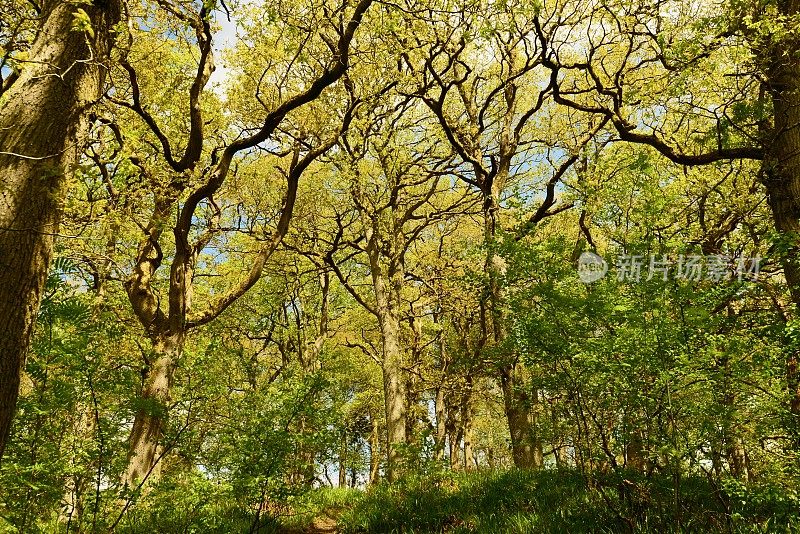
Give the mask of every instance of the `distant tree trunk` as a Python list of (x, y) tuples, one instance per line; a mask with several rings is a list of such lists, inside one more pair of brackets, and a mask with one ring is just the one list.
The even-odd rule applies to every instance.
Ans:
[(737, 418), (736, 396), (733, 389), (734, 379), (728, 355), (722, 355), (717, 361), (717, 367), (722, 375), (716, 393), (716, 401), (725, 409), (718, 423), (722, 433), (722, 442), (728, 463), (730, 473), (733, 477), (746, 480), (749, 476), (749, 463), (741, 434), (742, 430), (736, 422)]
[(469, 374), (466, 378), (466, 383), (462, 400), (462, 431), (464, 446), (464, 466), (466, 470), (475, 470), (477, 466), (474, 455), (473, 445), (474, 435), (474, 405), (472, 392), (473, 384), (473, 379)]
[(369, 438), (370, 454), (370, 461), (369, 484), (374, 485), (378, 483), (380, 478), (379, 467), (380, 469), (380, 444), (379, 423), (378, 418), (371, 414), (371, 430)]
[(436, 459), (440, 460), (444, 458), (445, 443), (447, 438), (446, 416), (445, 409), (445, 394), (443, 385), (441, 385), (436, 389), (435, 402), (435, 412), (436, 424), (435, 443)]
[[(293, 479), (295, 483), (302, 483), (311, 488), (315, 479), (315, 462), (316, 452), (311, 444), (300, 443), (297, 453), (298, 454), (299, 464), (293, 474)], [(305, 416), (300, 416), (298, 422), (298, 433), (301, 435), (307, 435), (310, 429)]]
[[(298, 355), (305, 375), (310, 376), (319, 371), (321, 367), (320, 357), (324, 343), (328, 336), (330, 277), (330, 273), (322, 269), (319, 274), (319, 281), (321, 293), (316, 337), (312, 340), (308, 340), (305, 344), (305, 350), (301, 333), (308, 328), (298, 324), (297, 330), (299, 351)], [(313, 484), (316, 472), (315, 459), (317, 455), (317, 450), (312, 439), (302, 441), (298, 454), (300, 461), (296, 475), (299, 480), (309, 486)], [(308, 423), (306, 413), (299, 415), (298, 430), (301, 435), (307, 435), (309, 431), (313, 432), (313, 427)]]
[(569, 467), (569, 460), (566, 445), (562, 442), (554, 448), (554, 455), (557, 469), (563, 469)]
[[(499, 373), (514, 463), (519, 469), (531, 469), (540, 467), (543, 463), (541, 444), (536, 438), (530, 399), (524, 388), (522, 377), (522, 366), (512, 354), (504, 356), (509, 363), (501, 366)], [(505, 321), (503, 279), (505, 273), (502, 258), (492, 250), (495, 239), (497, 223), (496, 219), (499, 208), (495, 200), (499, 197), (503, 180), (494, 184), (491, 192), (484, 192), (485, 199), (484, 212), (484, 241), (489, 244), (485, 267), (488, 277), (488, 291), (487, 298), (489, 305), (495, 346), (502, 346), (507, 336)]]
[(727, 454), (730, 470), (732, 476), (749, 482), (752, 478), (752, 473), (750, 467), (749, 457), (745, 448), (743, 439), (739, 436), (732, 438), (727, 450)]
[(625, 466), (633, 470), (643, 472), (646, 468), (647, 464), (644, 452), (644, 442), (642, 438), (642, 432), (638, 429), (634, 429), (630, 437), (626, 450)]
[(416, 432), (419, 422), (417, 408), (419, 405), (419, 395), (417, 386), (418, 378), (411, 373), (404, 373), (405, 382), (404, 384), (405, 398), (405, 424), (406, 428), (405, 433), (407, 443), (416, 443), (420, 433)]
[(712, 444), (711, 448), (711, 452), (712, 468), (717, 479), (721, 479), (724, 475), (722, 461), (722, 457), (716, 444)]
[(449, 462), (451, 470), (455, 471), (460, 469), (462, 465), (460, 459), (461, 448), (460, 447), (462, 435), (461, 434), (462, 428), (456, 415), (458, 412), (457, 407), (452, 404), (454, 395), (445, 396), (446, 406), (445, 412), (447, 415), (445, 422), (447, 441)]
[(339, 458), (338, 479), (337, 484), (339, 488), (347, 487), (346, 467), (347, 445), (347, 435), (346, 431), (343, 431), (341, 441), (339, 454)]
[[(441, 374), (435, 393), (434, 407), (436, 424), (435, 431), (435, 456), (438, 461), (444, 459), (445, 445), (447, 437), (447, 431), (445, 393), (445, 384), (444, 384), (448, 366), (447, 353), (444, 330), (440, 328), (436, 337), (438, 347), (439, 365)], [(434, 323), (440, 324), (441, 319), (439, 313), (434, 313)]]
[(460, 470), (462, 466), (461, 457), (461, 430), (457, 431), (453, 430), (449, 435), (449, 457), (451, 470), (456, 471)]
[[(407, 443), (413, 443), (417, 445), (421, 445), (420, 441), (423, 434), (417, 431), (421, 419), (419, 410), (420, 404), (420, 376), (414, 372), (405, 372), (405, 389), (406, 437)], [(410, 355), (406, 362), (408, 368), (414, 370), (423, 365), (425, 346), (423, 342), (422, 322), (416, 313), (412, 302), (410, 312), (409, 323), (411, 335), (411, 341), (408, 348)]]
[(473, 441), (474, 439), (473, 420), (471, 416), (466, 418), (463, 431), (464, 439), (463, 438), (464, 446), (463, 448), (464, 452), (464, 468), (469, 471), (477, 469), (477, 463), (475, 457), (474, 445)]
[[(70, 532), (74, 530), (79, 531), (85, 508), (85, 498), (86, 490), (92, 476), (92, 467), (81, 464), (82, 456), (74, 455), (71, 462), (72, 474), (66, 478), (64, 485), (64, 492), (59, 513), (59, 522), (65, 525), (65, 531)], [(75, 418), (71, 426), (69, 438), (73, 443), (69, 446), (72, 451), (79, 450), (85, 442), (92, 440), (97, 430), (94, 414), (90, 407), (84, 403), (79, 402), (74, 407), (74, 414)], [(78, 525), (77, 529), (73, 529), (72, 525)], [(97, 462), (101, 461), (98, 457)]]
[(185, 337), (183, 333), (161, 335), (152, 341), (152, 360), (148, 364), (144, 372), (142, 391), (139, 399), (140, 405), (137, 410), (129, 441), (127, 468), (123, 478), (123, 485), (131, 490), (135, 490), (145, 477), (155, 480), (159, 479), (161, 467), (161, 455), (163, 451), (162, 437), (165, 428), (167, 412), (171, 401), (171, 393), (174, 373), (182, 353)]
[(72, 30), (77, 4), (51, 0), (41, 2), (42, 25), (29, 53), (29, 58), (16, 81), (0, 96), (0, 458), (7, 442), (18, 396), (20, 380), (52, 254), (54, 236), (58, 231), (66, 180), (78, 158), (87, 133), (87, 115), (93, 104), (101, 97), (106, 69), (100, 65), (113, 45), (108, 31), (120, 18), (120, 0), (107, 0), (81, 5), (89, 17), (94, 35)]

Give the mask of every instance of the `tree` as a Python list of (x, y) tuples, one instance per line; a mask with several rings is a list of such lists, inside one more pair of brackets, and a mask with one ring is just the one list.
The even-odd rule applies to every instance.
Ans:
[[(261, 100), (264, 115), (260, 124), (245, 132), (239, 130), (232, 140), (223, 140), (209, 153), (205, 150), (205, 114), (202, 97), (213, 68), (212, 40), (210, 12), (205, 6), (198, 11), (188, 5), (164, 2), (161, 7), (173, 20), (186, 25), (195, 36), (191, 45), (198, 50), (197, 62), (188, 92), (188, 128), (185, 149), (179, 158), (173, 154), (174, 145), (146, 105), (132, 56), (136, 51), (134, 33), (129, 34), (127, 56), (120, 62), (128, 83), (126, 90), (121, 85), (108, 100), (135, 113), (156, 140), (151, 146), (158, 150), (157, 157), (166, 164), (166, 173), (134, 155), (130, 161), (146, 182), (155, 180), (150, 219), (142, 225), (137, 254), (131, 271), (125, 274), (125, 287), (131, 306), (152, 343), (152, 352), (146, 358), (140, 405), (134, 421), (129, 444), (128, 467), (123, 481), (131, 490), (140, 487), (149, 476), (157, 477), (159, 461), (164, 451), (160, 447), (174, 375), (189, 331), (212, 321), (259, 281), (265, 263), (277, 247), (289, 228), (300, 178), (311, 164), (334, 145), (338, 136), (348, 128), (356, 101), (345, 102), (340, 114), (338, 127), (315, 138), (303, 132), (302, 124), (293, 126), (295, 134), (282, 135), (288, 115), (318, 99), (325, 89), (338, 81), (348, 69), (351, 43), (371, 0), (362, 0), (328, 28), (337, 34), (336, 40), (329, 40), (318, 27), (305, 30), (316, 38), (306, 45), (328, 55), (322, 64), (309, 72), (291, 62), (285, 67), (287, 75), (297, 75), (300, 88), (268, 105)], [(229, 216), (235, 217), (236, 206), (217, 204), (215, 200), (240, 153), (252, 152), (265, 142), (278, 140), (288, 146), (278, 156), (286, 184), (278, 220), (245, 268), (245, 274), (209, 295), (204, 306), (198, 309), (193, 299), (194, 285), (205, 249), (224, 242), (224, 228)], [(163, 300), (157, 274), (165, 259), (169, 262), (169, 275)], [(168, 243), (173, 249), (169, 257), (165, 258), (164, 250)], [(207, 165), (196, 174), (198, 166), (205, 158)], [(239, 220), (245, 227), (253, 222)], [(271, 74), (269, 65), (263, 76)], [(166, 183), (157, 181), (163, 175)]]
[[(800, 90), (796, 82), (800, 64), (792, 51), (799, 45), (794, 35), (797, 26), (800, 2), (769, 1), (750, 4), (738, 2), (721, 9), (672, 3), (592, 4), (579, 15), (565, 18), (570, 24), (607, 22), (614, 31), (589, 33), (584, 41), (585, 51), (580, 58), (565, 52), (564, 41), (556, 32), (548, 32), (537, 17), (536, 29), (543, 64), (550, 69), (555, 101), (564, 106), (608, 119), (620, 140), (649, 146), (674, 163), (691, 167), (741, 159), (761, 162), (762, 181), (770, 203), (786, 282), (795, 308), (800, 307), (800, 271), (795, 260), (800, 206), (797, 201), (798, 184), (796, 127)], [(789, 412), (800, 422), (800, 368), (797, 350), (787, 340), (785, 371)], [(672, 85), (684, 88), (680, 98), (669, 89)], [(651, 91), (645, 101), (637, 100), (641, 90)], [(708, 92), (708, 76), (713, 76), (716, 87)], [(691, 127), (685, 118), (692, 116)], [(644, 120), (633, 119), (636, 113)]]
[[(64, 191), (86, 139), (88, 113), (102, 95), (107, 69), (107, 60), (113, 41), (112, 30), (120, 19), (121, 3), (117, 0), (105, 0), (79, 5), (57, 1), (32, 3), (33, 17), (40, 21), (28, 50), (21, 42), (1, 43), (4, 50), (18, 50), (13, 72), (3, 80), (0, 95), (0, 191), (0, 289), (0, 344), (0, 458), (6, 445), (17, 400), (20, 377), (51, 259), (54, 238), (58, 233)], [(24, 51), (28, 59), (19, 58)]]
[[(335, 215), (335, 223), (324, 260), (358, 304), (374, 316), (379, 325), (381, 345), (379, 362), (383, 373), (388, 462), (387, 477), (392, 482), (401, 474), (402, 450), (408, 439), (408, 400), (405, 374), (407, 349), (402, 341), (403, 295), (407, 282), (409, 252), (432, 224), (462, 208), (468, 197), (466, 190), (449, 197), (442, 195), (452, 188), (448, 181), (451, 157), (449, 150), (439, 153), (438, 144), (396, 133), (408, 131), (415, 118), (414, 100), (390, 92), (364, 120), (366, 127), (361, 135), (350, 132), (341, 140), (341, 156), (332, 160), (349, 191), (353, 209)], [(369, 290), (361, 291), (342, 267), (354, 263), (357, 270), (369, 274)]]
[[(503, 231), (500, 211), (510, 186), (524, 174), (529, 161), (542, 156), (553, 163), (552, 175), (543, 183), (544, 196), (527, 221), (515, 230), (518, 239), (530, 233), (541, 220), (574, 206), (558, 202), (557, 187), (578, 158), (581, 150), (605, 124), (605, 120), (581, 123), (579, 119), (555, 135), (547, 135), (532, 128), (536, 120), (547, 120), (554, 83), (543, 75), (546, 71), (537, 42), (529, 40), (538, 20), (539, 8), (522, 3), (509, 3), (498, 6), (472, 5), (465, 7), (459, 18), (444, 17), (432, 25), (429, 34), (399, 39), (408, 47), (412, 41), (414, 53), (405, 55), (406, 68), (414, 75), (408, 92), (423, 101), (434, 116), (445, 138), (461, 161), (460, 179), (480, 192), (483, 204), (486, 285), (484, 289), (481, 331), (485, 333), (476, 352), (494, 352), (497, 377), (502, 389), (515, 463), (518, 467), (540, 467), (543, 462), (531, 407), (538, 402), (538, 392), (528, 390), (525, 384), (525, 370), (517, 354), (502, 351), (507, 337), (501, 244)], [(485, 63), (485, 56), (493, 57), (494, 61)], [(553, 31), (559, 26), (554, 20)]]

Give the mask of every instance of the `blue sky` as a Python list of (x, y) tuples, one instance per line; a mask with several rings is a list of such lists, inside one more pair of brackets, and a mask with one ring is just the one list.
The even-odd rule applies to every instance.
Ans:
[[(235, 16), (231, 11), (230, 22), (224, 10), (215, 11), (215, 20), (221, 27), (219, 31), (214, 34), (213, 39), (216, 69), (210, 79), (210, 84), (215, 85), (224, 86), (229, 73), (224, 56), (224, 50), (234, 47), (236, 40), (237, 26)], [(224, 93), (224, 88), (221, 87), (220, 93)]]

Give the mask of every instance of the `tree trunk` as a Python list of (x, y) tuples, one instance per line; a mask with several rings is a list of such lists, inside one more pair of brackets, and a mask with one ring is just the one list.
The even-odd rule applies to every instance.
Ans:
[(474, 405), (472, 391), (473, 385), (471, 376), (467, 376), (464, 394), (462, 400), (462, 432), (464, 444), (464, 466), (466, 470), (475, 470), (477, 466), (475, 459), (473, 447), (474, 433)]
[(117, 0), (81, 5), (91, 20), (94, 36), (71, 30), (77, 5), (66, 2), (47, 1), (42, 3), (42, 27), (29, 53), (30, 58), (17, 79), (0, 98), (0, 458), (7, 442), (18, 395), (20, 379), (52, 254), (54, 236), (57, 232), (67, 177), (76, 162), (87, 133), (87, 112), (101, 96), (106, 72), (99, 62), (106, 57), (111, 46), (109, 30), (120, 18), (120, 4)]
[(475, 459), (473, 444), (474, 436), (473, 421), (471, 412), (468, 412), (465, 416), (463, 432), (464, 450), (464, 468), (469, 471), (477, 469), (477, 463)]
[(564, 469), (569, 467), (569, 458), (567, 452), (567, 445), (563, 442), (554, 448), (554, 454), (556, 466), (559, 469)]
[(419, 424), (417, 407), (419, 406), (419, 395), (417, 385), (418, 378), (412, 373), (404, 373), (405, 382), (404, 384), (405, 410), (405, 430), (406, 442), (410, 444), (418, 444), (418, 438), (421, 434), (416, 431)]
[[(764, 163), (765, 183), (776, 229), (780, 232), (790, 246), (788, 251), (782, 258), (783, 269), (796, 312), (800, 311), (800, 265), (798, 261), (800, 226), (800, 127), (800, 60), (795, 55), (784, 51), (796, 49), (796, 42), (780, 42), (770, 51), (771, 60), (767, 67), (767, 83), (772, 98), (774, 122), (771, 133), (765, 141), (767, 151)], [(786, 374), (790, 412), (794, 418), (793, 431), (796, 443), (800, 444), (800, 356), (797, 349), (791, 348), (786, 355)], [(796, 0), (779, 3), (780, 11), (791, 20), (800, 13), (800, 3)]]
[(454, 430), (449, 433), (449, 453), (450, 467), (452, 471), (459, 471), (462, 465), (460, 460), (461, 454), (461, 430), (457, 431)]
[(379, 483), (380, 453), (379, 425), (377, 417), (373, 415), (371, 417), (371, 430), (369, 439), (370, 453), (370, 461), (369, 482), (370, 486)]
[[(512, 450), (512, 455), (516, 468), (529, 469), (541, 467), (543, 463), (542, 443), (535, 439), (535, 427), (529, 397), (520, 383), (522, 366), (513, 355), (505, 355), (505, 360), (512, 362), (500, 367), (500, 379)], [(498, 346), (502, 346), (507, 336), (505, 321), (503, 279), (505, 268), (502, 258), (494, 253), (492, 249), (495, 241), (497, 223), (496, 219), (499, 207), (495, 200), (499, 197), (499, 191), (485, 197), (484, 218), (484, 240), (489, 246), (485, 266), (488, 277), (488, 296), (494, 342)]]
[(139, 399), (140, 405), (136, 414), (129, 442), (128, 459), (127, 467), (123, 480), (123, 486), (134, 491), (145, 479), (153, 481), (159, 479), (163, 452), (161, 440), (165, 428), (167, 413), (171, 399), (173, 376), (182, 352), (184, 340), (184, 333), (161, 335), (153, 341), (153, 360), (146, 370), (141, 394)]
[(444, 452), (447, 435), (444, 392), (444, 386), (440, 385), (436, 390), (435, 401), (435, 417), (436, 421), (435, 444), (435, 454), (437, 460), (442, 460), (444, 457)]
[[(785, 276), (796, 311), (800, 306), (800, 266), (797, 262), (798, 247), (796, 235), (800, 235), (800, 128), (789, 126), (800, 124), (800, 97), (781, 91), (775, 94), (773, 101), (775, 108), (775, 134), (770, 157), (765, 163), (766, 169), (766, 186), (776, 228), (793, 245), (781, 260)], [(786, 360), (786, 373), (791, 413), (796, 417), (800, 416), (800, 370), (798, 366), (798, 355), (796, 350), (789, 350)], [(800, 78), (793, 80), (792, 86), (798, 85)], [(795, 76), (800, 77), (800, 68)]]
[(518, 383), (520, 372), (519, 365), (504, 370), (501, 380), (504, 402), (504, 406), (509, 428), (513, 458), (515, 466), (521, 469), (533, 469), (541, 467), (543, 463), (543, 455), (541, 443), (536, 437), (534, 419), (531, 412), (530, 400), (522, 385)]
[(733, 477), (749, 482), (752, 478), (752, 474), (750, 468), (749, 457), (746, 451), (744, 441), (741, 437), (733, 437), (727, 449), (727, 455), (730, 468), (730, 472)]
[(341, 439), (339, 455), (338, 477), (337, 486), (343, 488), (347, 486), (346, 467), (347, 443), (347, 436), (346, 431), (343, 431)]
[(381, 321), (384, 354), (382, 367), (383, 373), (387, 435), (387, 450), (388, 456), (387, 477), (390, 482), (396, 480), (400, 474), (401, 452), (402, 445), (406, 443), (406, 407), (404, 381), (402, 374), (402, 355), (399, 343), (399, 322), (394, 314), (387, 314)]
[(386, 425), (387, 453), (387, 462), (386, 475), (389, 482), (396, 481), (400, 474), (401, 450), (407, 439), (406, 430), (406, 400), (405, 381), (403, 375), (403, 354), (400, 341), (400, 325), (398, 309), (403, 278), (402, 272), (396, 268), (385, 269), (380, 266), (377, 256), (373, 254), (371, 261), (373, 285), (376, 302), (376, 315), (380, 326), (383, 352), (382, 365)]
[[(72, 474), (66, 478), (64, 485), (64, 492), (59, 513), (59, 522), (65, 525), (65, 532), (80, 531), (80, 526), (84, 516), (85, 506), (85, 496), (97, 466), (102, 460), (99, 456), (90, 464), (85, 463), (80, 455), (73, 455), (71, 462)], [(68, 435), (72, 443), (68, 446), (68, 450), (76, 451), (95, 438), (98, 431), (96, 417), (91, 406), (79, 401), (74, 407), (75, 418)]]
[(625, 466), (635, 471), (644, 472), (647, 466), (647, 461), (645, 455), (644, 442), (641, 430), (635, 429), (631, 434), (626, 449), (626, 459)]

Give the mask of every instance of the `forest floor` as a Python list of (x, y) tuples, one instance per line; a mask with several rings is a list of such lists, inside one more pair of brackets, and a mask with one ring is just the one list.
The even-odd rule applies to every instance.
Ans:
[(670, 476), (655, 475), (649, 478), (635, 473), (596, 474), (589, 477), (576, 471), (560, 471), (548, 470), (535, 472), (505, 471), (429, 475), (373, 488), (366, 491), (334, 488), (319, 489), (305, 501), (305, 519), (279, 531), (291, 534), (373, 532), (441, 533), (620, 532), (800, 532), (800, 500), (795, 492), (773, 486), (746, 485), (732, 480), (712, 482), (704, 477), (685, 477), (679, 480), (679, 507), (675, 506), (675, 479)]
[[(800, 532), (800, 496), (795, 478), (787, 477), (781, 485), (773, 481), (746, 483), (735, 480), (663, 473), (646, 474), (628, 471), (593, 473), (570, 470), (512, 471), (443, 472), (415, 474), (391, 484), (382, 483), (365, 489), (319, 487), (292, 497), (262, 516), (256, 531), (260, 534), (353, 534), (357, 533), (450, 534), (483, 533), (487, 534), (572, 533), (658, 533), (703, 532), (726, 534), (757, 532)], [(121, 534), (177, 534), (191, 532), (222, 534), (253, 532), (254, 519), (251, 507), (230, 507), (235, 501), (227, 498), (213, 499), (213, 493), (204, 494), (187, 487), (184, 493), (198, 499), (196, 506), (186, 506), (155, 498), (150, 506), (141, 502), (117, 531)]]

